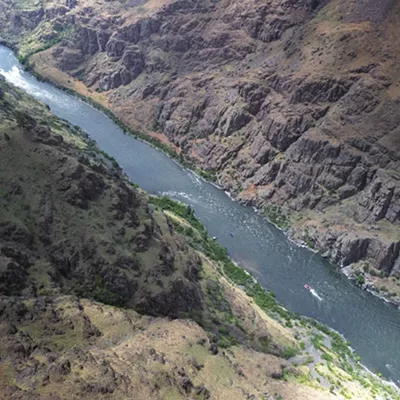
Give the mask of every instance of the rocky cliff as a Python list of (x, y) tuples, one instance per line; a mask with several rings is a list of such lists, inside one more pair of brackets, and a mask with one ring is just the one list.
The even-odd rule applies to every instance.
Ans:
[(134, 2), (76, 0), (67, 2), (1, 0), (1, 38), (17, 48), (23, 60), (38, 51), (31, 59), (41, 74), (92, 97), (109, 108), (129, 126), (143, 128), (177, 147), (185, 158), (199, 167), (216, 175), (220, 184), (241, 201), (259, 207), (275, 204), (294, 229), (295, 236), (326, 250), (334, 261), (344, 266), (364, 259), (385, 275), (396, 275), (400, 270), (400, 186), (399, 79), (398, 75), (400, 8), (394, 0), (329, 0), (270, 0), (262, 2), (257, 0), (187, 1), (174, 0)]

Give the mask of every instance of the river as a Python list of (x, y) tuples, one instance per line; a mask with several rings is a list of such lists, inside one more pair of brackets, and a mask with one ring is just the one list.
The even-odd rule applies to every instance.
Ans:
[[(307, 249), (299, 247), (287, 239), (284, 234), (251, 209), (234, 202), (222, 191), (188, 171), (156, 149), (123, 133), (121, 129), (104, 114), (86, 103), (46, 83), (40, 82), (29, 73), (25, 71), (11, 51), (0, 45), (0, 73), (9, 81), (50, 106), (54, 114), (80, 127), (96, 140), (98, 146), (116, 159), (131, 179), (151, 194), (164, 194), (191, 205), (212, 236), (216, 236), (219, 243), (227, 248), (231, 257), (254, 275), (264, 287), (274, 292), (278, 301), (290, 310), (316, 319), (342, 333), (361, 357), (361, 362), (370, 369), (381, 373), (386, 377), (394, 381), (400, 380), (400, 313), (395, 307), (357, 288), (326, 260)], [(314, 296), (304, 288), (305, 282), (315, 289), (320, 299)]]

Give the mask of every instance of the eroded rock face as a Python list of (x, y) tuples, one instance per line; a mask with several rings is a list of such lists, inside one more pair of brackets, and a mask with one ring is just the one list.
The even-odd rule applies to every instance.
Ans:
[[(58, 68), (79, 79), (91, 90), (103, 92), (114, 112), (130, 125), (159, 129), (184, 155), (203, 169), (215, 172), (221, 184), (243, 202), (261, 207), (270, 202), (287, 206), (297, 213), (306, 210), (329, 214), (323, 216), (335, 230), (336, 219), (330, 216), (345, 208), (353, 230), (363, 237), (370, 225), (386, 222), (398, 227), (400, 223), (400, 165), (398, 133), (400, 122), (400, 104), (398, 100), (396, 67), (399, 52), (391, 30), (400, 25), (394, 2), (351, 1), (335, 0), (328, 2), (313, 1), (271, 0), (264, 5), (255, 0), (225, 0), (221, 2), (193, 0), (189, 2), (175, 1), (150, 8), (133, 4), (131, 11), (109, 2), (86, 7), (78, 2), (68, 3), (69, 11), (49, 12), (50, 5), (32, 12), (32, 25), (5, 23), (1, 30), (17, 38), (33, 29), (47, 15), (54, 27), (73, 27), (72, 33), (50, 50), (52, 61)], [(16, 9), (7, 20), (26, 19), (25, 11)], [(379, 231), (382, 249), (386, 248), (387, 232)], [(353, 23), (369, 22), (357, 30), (352, 29)], [(36, 57), (38, 69), (41, 57)]]
[(397, 265), (400, 254), (400, 246), (398, 242), (394, 240), (390, 240), (384, 241), (376, 236), (372, 236), (367, 233), (363, 235), (331, 229), (321, 234), (321, 231), (312, 227), (308, 231), (308, 235), (314, 240), (317, 246), (321, 248), (330, 249), (328, 254), (332, 260), (342, 266), (346, 266), (361, 260), (374, 260), (374, 267), (388, 274), (392, 273), (393, 266)]

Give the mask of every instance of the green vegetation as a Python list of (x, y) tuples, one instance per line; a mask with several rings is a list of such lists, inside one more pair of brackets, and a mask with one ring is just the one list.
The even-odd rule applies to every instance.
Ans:
[(371, 268), (371, 267), (367, 261), (363, 261), (365, 262), (362, 262), (362, 266), (363, 270), (365, 273), (369, 273)]
[(219, 332), (222, 334), (218, 335), (211, 335), (210, 341), (216, 344), (221, 348), (226, 349), (227, 349), (238, 344), (238, 341), (233, 337), (226, 332)]
[(262, 213), (265, 217), (267, 217), (269, 221), (278, 227), (285, 230), (289, 228), (290, 226), (290, 217), (287, 213), (282, 210), (282, 208), (277, 205), (273, 204), (269, 205), (264, 206)]
[(282, 353), (282, 357), (286, 359), (289, 359), (297, 355), (297, 349), (292, 347), (286, 347)]
[(365, 283), (365, 279), (364, 275), (360, 273), (360, 275), (359, 273), (356, 277), (356, 282), (360, 285), (366, 284)]
[[(256, 304), (270, 316), (286, 323), (298, 318), (300, 325), (316, 329), (319, 333), (314, 334), (311, 339), (311, 343), (318, 349), (323, 352), (322, 358), (330, 365), (337, 362), (352, 378), (360, 382), (365, 382), (358, 362), (360, 358), (350, 349), (350, 343), (345, 341), (341, 335), (322, 324), (314, 320), (298, 316), (280, 306), (272, 293), (267, 291), (249, 274), (231, 261), (226, 250), (208, 236), (206, 229), (196, 217), (191, 208), (165, 197), (152, 197), (150, 201), (156, 206), (173, 213), (183, 218), (190, 224), (192, 228), (177, 227), (180, 232), (187, 235), (188, 241), (194, 248), (202, 251), (219, 265), (221, 273), (233, 283), (239, 286), (253, 299)], [(394, 389), (376, 380), (376, 394), (380, 391), (390, 394), (394, 400), (399, 398)], [(286, 347), (281, 354), (283, 358), (291, 358), (297, 354), (297, 349)], [(229, 336), (221, 341), (223, 346), (230, 346), (234, 343)], [(328, 352), (324, 345), (324, 333), (330, 340), (330, 348)], [(302, 365), (310, 364), (315, 360), (309, 355)], [(304, 348), (305, 344), (301, 341), (300, 348)], [(268, 343), (265, 343), (265, 350), (268, 350)], [(336, 386), (332, 385), (331, 390), (335, 390)], [(337, 355), (337, 361), (331, 354)], [(219, 335), (217, 341), (222, 339)]]
[(321, 349), (323, 345), (323, 335), (319, 334), (314, 334), (310, 340), (313, 345), (316, 349), (321, 350)]
[[(216, 182), (217, 178), (216, 177), (216, 172), (212, 170), (209, 170), (207, 171), (196, 168), (192, 168), (195, 172), (207, 181)], [(181, 163), (183, 163), (182, 160)], [(181, 161), (181, 158), (180, 159)]]
[(333, 357), (329, 354), (327, 353), (323, 353), (321, 357), (325, 360), (331, 362), (333, 361)]
[(307, 228), (306, 228), (303, 233), (303, 235), (302, 239), (305, 244), (311, 249), (316, 249), (316, 246), (315, 241), (311, 236)]
[(94, 285), (90, 286), (86, 285), (82, 285), (77, 282), (74, 285), (74, 291), (78, 297), (93, 299), (102, 303), (114, 306), (121, 307), (125, 305), (127, 300), (117, 293), (113, 292), (106, 288), (103, 279), (98, 274), (95, 279)]
[[(196, 217), (193, 209), (166, 197), (151, 197), (150, 202), (158, 208), (169, 211), (185, 221), (176, 228), (185, 235), (189, 244), (209, 257), (218, 266), (219, 270), (229, 281), (238, 285), (248, 294), (261, 309), (290, 328), (297, 324), (314, 326), (331, 338), (332, 350), (341, 355), (344, 366), (356, 377), (357, 369), (347, 361), (355, 357), (349, 348), (349, 343), (344, 341), (339, 335), (326, 327), (314, 321), (303, 318), (293, 324), (293, 320), (299, 317), (280, 306), (273, 293), (267, 291), (250, 275), (231, 261), (226, 250), (208, 236), (206, 229)], [(227, 349), (238, 344), (237, 339), (231, 335), (228, 323), (241, 329), (239, 321), (235, 316), (227, 299), (222, 286), (210, 279), (207, 286), (207, 280), (204, 276), (200, 283), (206, 286), (208, 296), (206, 300), (210, 302), (212, 314), (215, 318), (213, 328), (217, 333), (211, 332), (212, 341), (222, 348)], [(81, 286), (75, 281), (71, 283), (75, 293), (80, 296), (93, 298), (104, 303), (121, 306), (126, 300), (116, 293), (109, 290), (105, 278), (95, 275), (91, 281)], [(288, 359), (295, 356), (299, 352), (297, 348), (283, 345), (281, 356)], [(188, 315), (194, 320), (207, 327), (207, 322), (200, 310), (192, 310)], [(111, 162), (116, 163), (114, 159), (104, 152), (94, 149), (89, 141), (86, 150), (90, 152), (93, 151)], [(323, 351), (323, 334), (318, 334), (313, 337), (315, 345)], [(19, 126), (28, 128), (31, 121), (22, 113), (19, 118)], [(310, 384), (310, 375), (303, 374), (298, 378), (298, 382)], [(323, 358), (329, 363), (333, 363), (334, 358), (329, 353), (324, 353)], [(263, 339), (264, 350), (268, 350), (269, 343), (267, 339)], [(102, 228), (100, 235), (102, 239), (105, 234)], [(1, 195), (8, 197), (8, 192), (4, 191)], [(299, 346), (304, 349), (305, 345), (302, 341)], [(105, 202), (104, 207), (108, 207), (109, 203)], [(159, 217), (161, 213), (153, 213)], [(29, 167), (34, 164), (30, 162)], [(83, 218), (86, 213), (82, 213)]]
[(48, 34), (54, 37), (44, 41), (38, 38), (41, 31), (48, 29), (52, 29), (45, 23), (41, 23), (32, 34), (26, 37), (26, 39), (21, 42), (18, 59), (22, 65), (29, 66), (29, 58), (33, 55), (42, 51), (44, 51), (54, 46), (63, 40), (73, 36), (74, 31), (74, 27), (70, 27), (59, 32), (55, 33), (53, 32)]
[(339, 393), (341, 395), (347, 399), (351, 399), (352, 397), (350, 393), (344, 388), (342, 388)]
[(150, 200), (151, 203), (161, 208), (161, 209), (170, 211), (176, 215), (183, 218), (195, 229), (200, 232), (204, 234), (206, 231), (206, 229), (196, 217), (192, 208), (183, 204), (173, 200), (165, 196), (160, 197), (151, 197)]
[(379, 272), (374, 269), (371, 269), (370, 272), (371, 276), (379, 276)]
[(119, 168), (119, 165), (116, 159), (108, 154), (108, 153), (104, 151), (99, 149), (94, 141), (90, 141), (88, 145), (88, 149), (89, 153), (90, 151), (92, 152), (91, 156), (100, 155), (105, 159), (111, 162), (111, 163), (114, 168)]
[(314, 358), (310, 355), (308, 355), (306, 359), (302, 362), (302, 365), (307, 365), (314, 362)]

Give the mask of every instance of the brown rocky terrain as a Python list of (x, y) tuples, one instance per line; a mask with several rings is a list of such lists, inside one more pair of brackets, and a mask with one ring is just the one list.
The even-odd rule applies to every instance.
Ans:
[(326, 250), (334, 261), (344, 266), (365, 259), (385, 275), (400, 274), (400, 190), (399, 75), (398, 71), (400, 7), (394, 0), (300, 0), (188, 1), (172, 0), (139, 2), (74, 0), (61, 3), (49, 0), (0, 0), (1, 21), (0, 38), (16, 48), (24, 59), (39, 51), (31, 60), (41, 74), (88, 96), (108, 107), (129, 126), (163, 134), (163, 138), (179, 148), (185, 157), (199, 167), (216, 175), (219, 183), (243, 202), (262, 208), (275, 203), (294, 228), (295, 236)]

